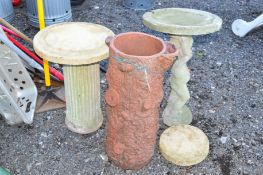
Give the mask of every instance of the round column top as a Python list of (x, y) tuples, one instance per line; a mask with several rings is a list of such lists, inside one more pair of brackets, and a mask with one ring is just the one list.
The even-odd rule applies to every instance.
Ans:
[(146, 12), (143, 16), (143, 21), (146, 26), (152, 29), (157, 31), (174, 35), (182, 35), (186, 36), (199, 35), (203, 35), (215, 32), (220, 30), (222, 25), (222, 19), (216, 15), (212, 14), (208, 12), (192, 9), (184, 8), (166, 8), (154, 10), (150, 12)]
[(209, 151), (209, 141), (206, 135), (199, 129), (195, 127), (188, 125), (174, 125), (163, 132), (160, 138), (160, 151), (163, 156), (169, 161), (177, 165), (182, 166), (191, 166), (199, 163), (204, 160), (207, 156)]
[(57, 24), (47, 27), (36, 34), (33, 41), (34, 48), (37, 54), (41, 57), (51, 62), (62, 64), (73, 65), (79, 65), (95, 63), (107, 58), (109, 51), (108, 47), (105, 42), (106, 38), (109, 36), (113, 36), (114, 34), (111, 30), (103, 26), (96, 24), (81, 22), (71, 22), (67, 23), (63, 23)]

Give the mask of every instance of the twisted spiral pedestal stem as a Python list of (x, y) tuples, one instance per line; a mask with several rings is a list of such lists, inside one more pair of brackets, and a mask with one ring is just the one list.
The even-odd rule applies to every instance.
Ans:
[(165, 124), (169, 126), (171, 126), (175, 124), (190, 124), (192, 121), (192, 114), (190, 110), (186, 105), (187, 102), (190, 98), (190, 94), (187, 85), (187, 83), (190, 79), (190, 72), (187, 66), (187, 62), (191, 59), (192, 55), (192, 52), (193, 38), (188, 36), (180, 37), (182, 36), (171, 36), (171, 38), (170, 42), (176, 45), (179, 50), (180, 50), (177, 61), (174, 64), (172, 68), (172, 74), (170, 79), (171, 87), (171, 93), (166, 107), (163, 113), (163, 119)]

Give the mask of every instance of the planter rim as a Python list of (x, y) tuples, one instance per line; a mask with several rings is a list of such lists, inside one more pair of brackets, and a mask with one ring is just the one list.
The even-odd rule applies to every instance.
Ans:
[[(119, 55), (128, 58), (132, 58), (145, 59), (149, 59), (157, 57), (164, 56), (166, 51), (166, 47), (167, 47), (165, 42), (160, 38), (155, 36), (140, 32), (126, 32), (117, 35), (113, 37), (110, 37), (106, 39), (106, 43)], [(132, 35), (130, 34), (135, 34), (147, 36), (155, 39), (161, 42), (163, 47), (161, 51), (155, 54), (147, 56), (140, 56), (127, 54), (121, 51), (115, 47), (115, 42), (117, 38), (122, 37), (126, 35)]]

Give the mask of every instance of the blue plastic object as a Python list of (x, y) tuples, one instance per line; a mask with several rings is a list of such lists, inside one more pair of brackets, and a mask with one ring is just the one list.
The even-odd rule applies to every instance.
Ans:
[(14, 11), (13, 7), (12, 2), (11, 0), (0, 0), (0, 18), (2, 18), (8, 22), (10, 22), (14, 17)]
[[(70, 0), (43, 0), (44, 7), (44, 11), (45, 21), (46, 26), (52, 25), (58, 23), (71, 21), (72, 19), (72, 14)], [(26, 0), (27, 10), (27, 15), (29, 19), (29, 23), (33, 26), (39, 28), (38, 13), (37, 9), (37, 5), (36, 0)]]

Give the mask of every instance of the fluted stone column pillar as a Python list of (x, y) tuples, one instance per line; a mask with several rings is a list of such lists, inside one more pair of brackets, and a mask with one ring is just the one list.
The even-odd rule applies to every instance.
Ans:
[(71, 65), (65, 65), (63, 68), (65, 79), (65, 90), (67, 110), (66, 113), (67, 117), (66, 118), (66, 123), (69, 129), (76, 132), (81, 133), (90, 133), (96, 131), (102, 125), (103, 119), (102, 112), (100, 106), (100, 79), (99, 64), (73, 66)]

